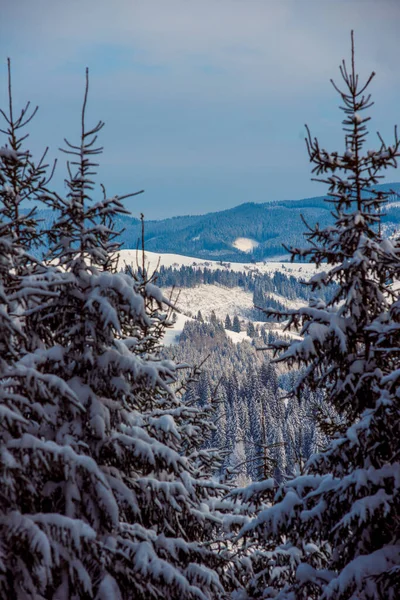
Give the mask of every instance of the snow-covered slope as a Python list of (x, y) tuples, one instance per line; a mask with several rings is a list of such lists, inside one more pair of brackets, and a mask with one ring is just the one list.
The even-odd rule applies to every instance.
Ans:
[[(291, 275), (300, 279), (303, 278), (307, 279), (318, 271), (313, 264), (305, 263), (275, 262), (244, 263), (213, 261), (209, 260), (205, 261), (197, 258), (174, 254), (162, 254), (145, 251), (145, 260), (146, 266), (153, 270), (157, 268), (158, 265), (168, 267), (192, 266), (196, 268), (223, 269), (231, 270), (236, 272), (253, 271), (272, 274), (277, 271), (281, 271), (287, 275)], [(132, 265), (135, 267), (137, 263), (142, 264), (142, 252), (134, 250), (121, 250), (119, 253), (119, 266)]]
[[(245, 291), (241, 288), (229, 288), (215, 284), (211, 285), (202, 284), (198, 286), (190, 288), (183, 288), (179, 290), (179, 297), (176, 303), (177, 308), (186, 314), (196, 316), (199, 309), (203, 316), (208, 319), (213, 311), (218, 319), (223, 321), (228, 313), (230, 317), (237, 315), (244, 318), (248, 316), (248, 312), (253, 308), (253, 297), (251, 293)], [(164, 291), (168, 294), (170, 290), (168, 288)]]
[[(167, 331), (164, 341), (166, 345), (174, 344), (181, 333), (186, 322), (194, 319), (200, 310), (204, 319), (209, 320), (213, 310), (218, 319), (224, 322), (227, 313), (232, 320), (236, 314), (241, 321), (247, 321), (253, 306), (253, 294), (239, 287), (229, 288), (216, 284), (202, 284), (196, 287), (176, 289), (172, 300), (180, 312), (176, 314), (176, 322), (173, 328)], [(223, 263), (216, 261), (203, 261), (190, 257), (173, 254), (161, 254), (146, 252), (145, 257), (146, 268), (151, 272), (161, 266), (170, 267), (191, 266), (195, 268), (222, 269), (231, 269), (237, 272), (250, 271), (272, 274), (277, 271), (302, 279), (307, 279), (316, 272), (314, 265), (270, 262), (260, 263)], [(130, 265), (136, 268), (137, 264), (142, 265), (142, 253), (135, 250), (121, 250), (119, 256), (119, 268)], [(299, 308), (305, 301), (292, 301), (278, 294), (270, 292), (270, 296), (289, 308)], [(237, 333), (226, 329), (227, 335), (236, 343), (249, 338), (244, 331)], [(282, 324), (270, 323), (269, 328), (282, 331)], [(166, 288), (162, 290), (168, 298), (172, 289)], [(293, 337), (298, 337), (292, 332)]]
[[(238, 287), (233, 288), (229, 288), (216, 284), (202, 284), (195, 287), (175, 290), (179, 296), (175, 304), (178, 309), (188, 316), (195, 317), (200, 310), (204, 318), (208, 319), (213, 311), (218, 319), (224, 321), (227, 314), (232, 318), (236, 315), (244, 319), (248, 319), (250, 311), (254, 308), (253, 299), (253, 294)], [(278, 294), (270, 293), (269, 295), (289, 308), (298, 308), (304, 304), (304, 301), (292, 301)], [(171, 288), (165, 288), (164, 293), (168, 298), (171, 292)]]
[[(176, 313), (176, 321), (174, 327), (167, 331), (164, 340), (164, 344), (169, 345), (176, 343), (177, 339), (182, 332), (186, 322), (192, 320), (200, 310), (205, 320), (209, 320), (213, 309), (219, 321), (220, 319), (223, 323), (227, 313), (231, 316), (237, 315), (242, 318), (246, 317), (246, 312), (253, 307), (252, 299), (252, 295), (239, 288), (229, 289), (225, 287), (216, 285), (203, 285), (193, 288), (183, 288), (176, 292), (179, 293), (178, 300), (174, 301), (176, 308), (182, 312)], [(239, 333), (228, 330), (225, 331), (233, 342), (237, 343), (249, 338), (244, 331)], [(162, 290), (168, 298), (171, 290), (167, 288)]]
[(182, 332), (185, 324), (188, 321), (195, 320), (183, 314), (176, 313), (176, 321), (173, 328), (167, 329), (163, 339), (163, 344), (167, 346), (177, 343), (178, 339)]

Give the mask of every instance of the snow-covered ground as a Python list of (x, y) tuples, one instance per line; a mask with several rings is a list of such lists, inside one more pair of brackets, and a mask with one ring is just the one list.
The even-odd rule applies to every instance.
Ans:
[[(176, 313), (176, 322), (173, 328), (167, 331), (164, 341), (166, 345), (176, 343), (177, 339), (181, 333), (186, 322), (196, 316), (198, 311), (200, 310), (205, 320), (209, 320), (213, 309), (218, 319), (223, 322), (228, 313), (232, 319), (235, 314), (242, 318), (245, 317), (247, 311), (253, 307), (252, 295), (239, 288), (229, 289), (223, 286), (203, 284), (194, 288), (184, 288), (179, 291), (179, 297), (175, 304), (180, 313)], [(225, 331), (233, 342), (237, 343), (249, 338), (244, 331), (239, 333), (228, 330)], [(171, 291), (168, 287), (162, 290), (168, 298)]]
[(247, 253), (251, 252), (253, 249), (258, 247), (259, 246), (259, 242), (250, 238), (239, 237), (232, 244), (235, 248)]
[[(249, 312), (253, 307), (253, 298), (251, 293), (245, 291), (241, 288), (227, 288), (223, 286), (202, 284), (193, 288), (184, 288), (179, 291), (179, 297), (175, 304), (182, 313), (177, 313), (177, 320), (173, 329), (166, 331), (165, 345), (175, 344), (187, 320), (192, 320), (200, 310), (205, 320), (210, 320), (211, 312), (214, 311), (217, 318), (223, 322), (227, 314), (232, 318), (236, 315), (242, 320), (247, 321)], [(291, 308), (297, 308), (302, 305), (302, 302), (291, 301), (280, 295), (271, 293), (271, 296)], [(227, 334), (233, 342), (237, 343), (249, 338), (244, 331), (238, 333), (226, 329)], [(282, 332), (283, 324), (271, 323), (269, 327), (278, 332)], [(171, 291), (168, 287), (162, 290), (168, 298)], [(290, 337), (298, 337), (293, 331)], [(259, 326), (265, 326), (264, 322), (259, 322)]]
[[(145, 264), (151, 269), (156, 269), (158, 265), (168, 267), (192, 266), (197, 268), (222, 269), (232, 270), (236, 272), (251, 271), (273, 274), (277, 271), (299, 278), (303, 278), (307, 279), (318, 271), (313, 264), (305, 263), (295, 263), (276, 261), (267, 261), (255, 263), (244, 263), (204, 260), (197, 258), (174, 254), (167, 253), (163, 254), (145, 251)], [(119, 253), (119, 266), (132, 265), (136, 268), (137, 260), (141, 266), (142, 260), (142, 252), (134, 250), (121, 250)]]
[[(247, 321), (251, 310), (254, 306), (252, 293), (238, 287), (229, 288), (216, 284), (208, 285), (202, 284), (196, 287), (176, 289), (173, 301), (180, 312), (176, 314), (176, 322), (173, 328), (167, 331), (164, 341), (166, 345), (174, 344), (181, 333), (186, 322), (193, 319), (200, 310), (205, 320), (209, 320), (213, 310), (217, 318), (223, 322), (227, 314), (232, 318), (236, 315), (242, 320)], [(299, 278), (308, 278), (317, 271), (313, 265), (272, 262), (258, 263), (223, 263), (216, 261), (204, 261), (195, 258), (173, 254), (160, 254), (146, 251), (145, 256), (146, 267), (151, 271), (161, 266), (178, 268), (182, 265), (198, 268), (221, 269), (230, 269), (241, 272), (250, 270), (272, 274), (277, 271)], [(121, 250), (119, 254), (119, 266), (131, 265), (135, 268), (137, 263), (142, 264), (142, 253), (135, 250)], [(297, 308), (305, 303), (301, 301), (292, 301), (276, 293), (270, 293), (270, 296), (290, 308)], [(244, 330), (239, 333), (226, 330), (227, 335), (236, 343), (249, 339)], [(283, 324), (270, 324), (269, 326), (275, 330), (282, 331)], [(171, 289), (165, 288), (163, 292), (165, 296), (169, 297)], [(292, 333), (292, 337), (299, 337)], [(179, 298), (175, 298), (179, 292)]]
[[(202, 284), (192, 288), (183, 288), (179, 290), (179, 297), (176, 305), (179, 310), (188, 315), (196, 316), (198, 311), (200, 310), (204, 318), (209, 318), (213, 310), (217, 318), (223, 321), (228, 313), (231, 318), (236, 315), (240, 317), (247, 317), (249, 312), (253, 307), (253, 299), (252, 294), (238, 287), (230, 288), (214, 284)], [(170, 290), (166, 287), (163, 291), (168, 298)]]
[(171, 345), (177, 343), (178, 339), (182, 332), (185, 324), (188, 321), (192, 321), (195, 320), (183, 314), (176, 313), (176, 321), (173, 328), (167, 329), (164, 336), (163, 341), (164, 345)]
[[(218, 319), (224, 321), (227, 314), (232, 318), (237, 315), (241, 318), (248, 319), (250, 310), (254, 308), (253, 299), (253, 294), (239, 287), (229, 288), (216, 284), (202, 284), (192, 288), (184, 288), (174, 291), (180, 294), (175, 306), (186, 315), (195, 317), (200, 309), (204, 318), (209, 319), (213, 310)], [(301, 301), (292, 301), (276, 293), (270, 293), (269, 295), (289, 308), (298, 308), (305, 303)], [(171, 288), (164, 288), (163, 291), (168, 298), (171, 292)]]

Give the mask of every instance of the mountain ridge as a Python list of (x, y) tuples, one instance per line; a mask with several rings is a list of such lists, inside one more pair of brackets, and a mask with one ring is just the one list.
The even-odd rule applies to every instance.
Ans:
[[(185, 255), (205, 260), (222, 260), (236, 262), (245, 262), (289, 258), (283, 246), (304, 246), (304, 225), (301, 216), (312, 225), (318, 222), (322, 228), (333, 222), (330, 205), (326, 200), (326, 196), (316, 196), (295, 200), (286, 200), (261, 203), (246, 202), (232, 208), (200, 215), (183, 215), (160, 220), (150, 220), (145, 222), (145, 243), (147, 251)], [(393, 191), (393, 195), (382, 218), (383, 230), (388, 237), (400, 228), (400, 182), (382, 184), (376, 187), (384, 191)], [(120, 237), (123, 249), (136, 248), (141, 235), (141, 223), (139, 219), (129, 216), (117, 217), (116, 223), (117, 228), (123, 230)], [(48, 210), (39, 210), (39, 217), (43, 219), (46, 227), (51, 226), (54, 217)], [(244, 251), (239, 244), (234, 245), (238, 239), (247, 240), (250, 251)]]

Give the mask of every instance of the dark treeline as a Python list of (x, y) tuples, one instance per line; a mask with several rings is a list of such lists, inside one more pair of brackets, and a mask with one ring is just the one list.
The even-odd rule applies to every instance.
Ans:
[[(261, 291), (265, 293), (275, 293), (292, 300), (299, 298), (307, 300), (314, 294), (307, 284), (293, 276), (277, 271), (273, 274), (261, 273), (253, 270), (246, 272), (239, 272), (226, 268), (212, 270), (206, 266), (202, 268), (195, 266), (182, 266), (178, 268), (161, 266), (158, 272), (157, 283), (160, 287), (193, 287), (203, 284), (219, 284), (230, 288), (240, 287), (247, 291), (257, 294)], [(330, 288), (318, 294), (324, 296), (332, 293)]]

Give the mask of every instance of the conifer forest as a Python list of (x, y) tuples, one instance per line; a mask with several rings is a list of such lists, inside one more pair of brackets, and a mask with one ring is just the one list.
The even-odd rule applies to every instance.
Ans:
[[(92, 86), (97, 74), (82, 70), (80, 84), (70, 92), (81, 105), (72, 128), (66, 118), (66, 138), (54, 164), (43, 135), (38, 151), (28, 135), (38, 117), (35, 105), (21, 102), (13, 60), (7, 62), (0, 130), (0, 600), (399, 600), (400, 594), (400, 241), (395, 225), (388, 229), (386, 216), (396, 209), (397, 190), (381, 181), (387, 170), (396, 170), (400, 152), (400, 141), (396, 127), (389, 140), (375, 133), (373, 87), (381, 75), (358, 76), (358, 48), (352, 32), (342, 53), (346, 55), (332, 81), (338, 110), (330, 116), (340, 145), (327, 150), (307, 125), (304, 149), (312, 177), (324, 186), (323, 210), (330, 218), (317, 223), (309, 218), (316, 205), (296, 225), (302, 229), (302, 244), (293, 233), (273, 263), (254, 221), (251, 236), (241, 221), (229, 221), (228, 234), (237, 238), (235, 248), (218, 239), (218, 221), (209, 216), (208, 245), (191, 254), (204, 230), (186, 221), (192, 245), (185, 248), (182, 230), (175, 232), (182, 249), (170, 259), (174, 233), (174, 218), (159, 232), (147, 233), (144, 215), (135, 221), (135, 239), (121, 232), (131, 223), (127, 203), (145, 202), (137, 167), (138, 190), (116, 195), (100, 182), (103, 126), (91, 118)], [(159, 245), (170, 239), (162, 252), (148, 250), (153, 235)], [(54, 183), (63, 162), (67, 173), (63, 186)], [(323, 77), (318, 86), (331, 85)]]

